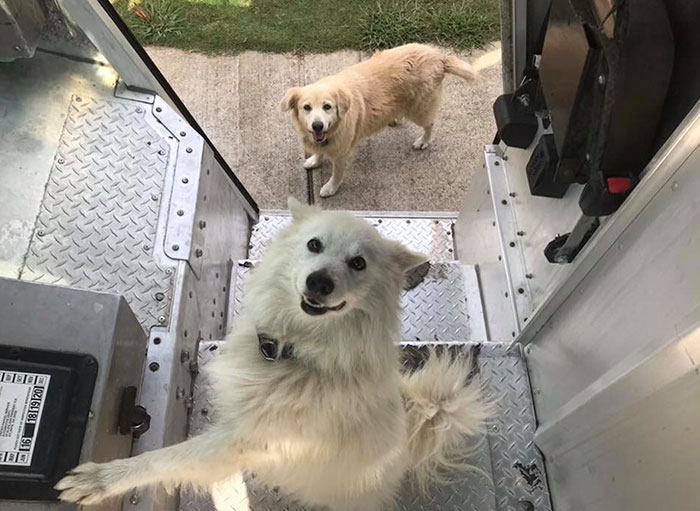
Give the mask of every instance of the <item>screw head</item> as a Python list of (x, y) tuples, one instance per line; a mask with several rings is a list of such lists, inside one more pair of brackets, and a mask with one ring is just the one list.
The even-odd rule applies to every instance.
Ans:
[(150, 250), (150, 246), (148, 245), (144, 245), (143, 248), (144, 251), (147, 252)]
[(62, 158), (58, 158), (57, 161), (57, 163), (61, 164), (65, 163), (65, 160)]
[(178, 210), (177, 213), (178, 216), (182, 216), (184, 215), (184, 211), (182, 210)]
[(180, 247), (178, 246), (180, 245), (175, 244), (171, 246), (173, 251), (178, 251)]
[(187, 149), (186, 147), (186, 152), (188, 153), (192, 153), (193, 149), (188, 147)]
[(182, 137), (186, 136), (186, 132), (184, 131), (182, 131), (178, 134)]
[(160, 107), (156, 107), (156, 112), (162, 112), (162, 108)]
[(155, 293), (155, 299), (158, 301), (163, 301), (165, 296), (164, 293), (160, 292), (156, 292), (158, 293)]
[(43, 230), (39, 230), (37, 233), (38, 236), (41, 237), (45, 235), (45, 232)]
[(162, 315), (160, 317), (159, 315), (158, 321), (160, 324), (164, 324), (166, 321), (166, 317)]
[(151, 197), (151, 198), (153, 201), (157, 201), (159, 198), (160, 197), (156, 194), (152, 194)]
[(171, 275), (173, 272), (174, 271), (170, 268), (169, 268), (165, 270), (166, 275)]
[(181, 181), (182, 181), (183, 184), (187, 184), (189, 181), (187, 177), (183, 177)]
[(158, 371), (159, 367), (160, 367), (158, 362), (151, 362), (149, 365), (149, 369), (153, 372)]
[(500, 429), (498, 424), (492, 424), (490, 428), (491, 431), (495, 433), (499, 431)]

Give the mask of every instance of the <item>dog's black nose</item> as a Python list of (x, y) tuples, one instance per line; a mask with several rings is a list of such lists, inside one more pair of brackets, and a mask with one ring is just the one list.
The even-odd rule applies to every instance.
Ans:
[(328, 295), (332, 293), (334, 289), (334, 284), (332, 280), (324, 270), (321, 270), (310, 273), (306, 280), (306, 286), (309, 292), (315, 294)]
[(315, 121), (312, 123), (312, 127), (313, 131), (317, 132), (321, 132), (323, 130), (324, 126), (323, 122), (319, 121)]

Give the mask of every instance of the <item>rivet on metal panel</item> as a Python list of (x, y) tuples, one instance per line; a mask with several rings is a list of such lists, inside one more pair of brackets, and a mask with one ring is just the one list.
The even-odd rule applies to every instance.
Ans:
[(65, 163), (65, 160), (62, 158), (58, 158), (57, 163), (61, 164)]
[(158, 293), (155, 293), (155, 299), (158, 301), (163, 301), (164, 297), (165, 297), (164, 293), (160, 292), (156, 292)]
[(166, 317), (164, 316), (159, 316), (158, 319), (158, 321), (160, 324), (164, 324), (166, 321)]
[(209, 411), (208, 408), (202, 408), (201, 410), (201, 414), (204, 415), (208, 415)]
[(492, 432), (496, 433), (499, 432), (500, 429), (498, 424), (492, 424), (490, 428)]
[(162, 150), (162, 149), (158, 151), (158, 154), (161, 155), (165, 155), (165, 150)]
[(524, 236), (525, 234), (525, 232), (523, 231), (518, 231), (515, 233), (519, 236)]
[(178, 251), (180, 247), (178, 246), (180, 245), (175, 244), (171, 246), (174, 251)]
[(149, 364), (149, 369), (153, 372), (154, 372), (158, 371), (159, 367), (160, 367), (158, 362), (153, 362)]
[(497, 166), (501, 165), (500, 164), (499, 161), (494, 161), (494, 165)]
[(187, 149), (186, 147), (186, 152), (188, 153), (192, 153), (193, 149), (188, 147)]
[(82, 102), (82, 98), (81, 97), (77, 97), (75, 98), (76, 102)]
[(139, 107), (136, 110), (136, 112), (140, 114), (141, 113), (143, 113), (143, 109)]
[(44, 236), (45, 232), (43, 230), (39, 230), (37, 233), (37, 235), (41, 237)]
[(524, 276), (528, 279), (532, 279), (533, 278), (533, 274), (532, 273), (528, 273)]
[(183, 177), (181, 181), (182, 181), (183, 184), (187, 184), (189, 181), (187, 177)]
[(162, 108), (160, 107), (156, 107), (156, 112), (162, 112)]
[(511, 197), (515, 197), (516, 195), (516, 193), (514, 192), (510, 192), (509, 195)]
[(502, 205), (507, 205), (508, 203), (509, 202), (505, 199), (502, 199), (501, 202)]
[(165, 270), (165, 272), (167, 275), (171, 275), (173, 272), (173, 270), (169, 268)]
[(523, 288), (518, 288), (517, 290), (519, 294), (524, 294), (524, 292), (525, 292)]
[(153, 201), (157, 201), (159, 198), (160, 197), (156, 194), (152, 194), (151, 197), (151, 198)]
[(148, 252), (150, 249), (150, 245), (144, 245), (143, 248), (144, 252)]
[(178, 210), (177, 213), (178, 216), (183, 216), (184, 214), (184, 210)]
[(184, 131), (180, 131), (179, 135), (182, 137), (185, 137), (186, 136), (186, 132)]
[(676, 181), (674, 181), (671, 187), (672, 191), (677, 191), (679, 188), (679, 183)]
[(512, 241), (510, 243), (509, 241), (509, 246), (511, 247), (515, 247), (516, 245), (516, 243)]

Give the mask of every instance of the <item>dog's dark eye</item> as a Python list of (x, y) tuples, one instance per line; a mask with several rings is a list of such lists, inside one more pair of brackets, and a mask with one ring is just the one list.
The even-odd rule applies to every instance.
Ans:
[(348, 263), (349, 265), (353, 270), (360, 271), (364, 270), (366, 267), (366, 262), (364, 258), (360, 256), (359, 256), (352, 258)]
[(308, 112), (312, 109), (310, 105), (309, 106), (308, 104), (303, 106), (304, 110)]
[(320, 241), (316, 238), (313, 238), (307, 242), (307, 247), (310, 252), (314, 253), (318, 253), (322, 252), (323, 248), (323, 247)]
[(325, 111), (330, 111), (332, 107), (330, 104), (325, 104), (324, 103), (323, 108)]

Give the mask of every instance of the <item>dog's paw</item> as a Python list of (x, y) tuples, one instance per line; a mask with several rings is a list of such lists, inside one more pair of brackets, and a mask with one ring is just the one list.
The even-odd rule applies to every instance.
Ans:
[(395, 128), (393, 127), (398, 127), (401, 123), (401, 119), (397, 119), (399, 118), (393, 120), (387, 125), (390, 127)]
[(77, 503), (83, 505), (89, 505), (98, 503), (110, 496), (107, 491), (102, 472), (102, 465), (94, 463), (86, 463), (75, 468), (56, 484), (55, 489), (61, 492), (59, 497), (61, 501)]
[(412, 145), (413, 149), (418, 150), (424, 150), (428, 148), (430, 144), (429, 142), (425, 141), (424, 141), (423, 137), (418, 137), (420, 138), (416, 139)]
[(320, 157), (317, 155), (313, 155), (306, 159), (303, 165), (304, 169), (309, 170), (313, 169), (319, 166), (320, 164)]
[(323, 185), (320, 190), (320, 196), (323, 198), (329, 197), (335, 194), (340, 186), (333, 183), (329, 181)]

